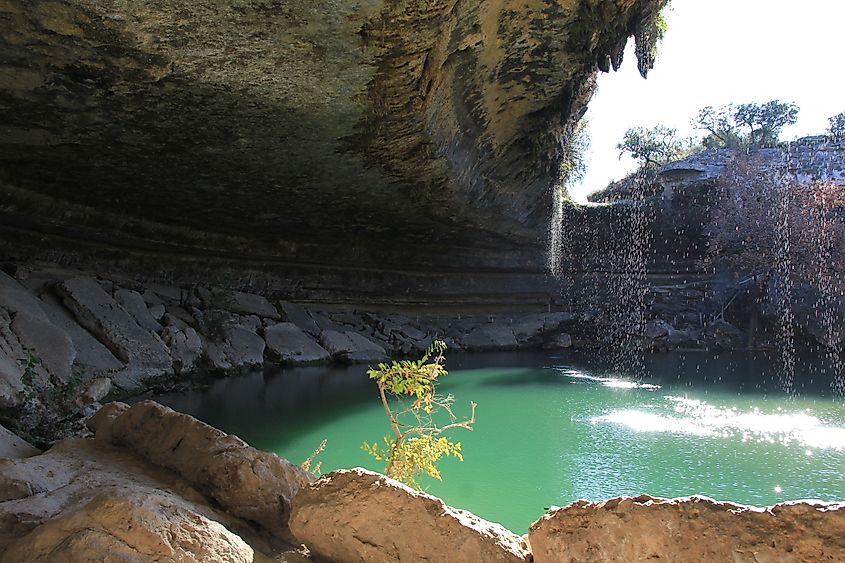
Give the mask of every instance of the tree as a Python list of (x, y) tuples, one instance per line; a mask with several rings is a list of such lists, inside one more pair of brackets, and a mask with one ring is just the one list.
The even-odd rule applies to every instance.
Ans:
[[(444, 397), (436, 395), (436, 385), (439, 378), (446, 375), (443, 353), (447, 346), (441, 341), (435, 341), (419, 361), (405, 360), (379, 365), (377, 369), (368, 371), (369, 377), (376, 381), (384, 411), (389, 420), (392, 434), (383, 437), (384, 445), (364, 443), (362, 449), (379, 461), (386, 461), (386, 475), (419, 489), (416, 477), (424, 473), (438, 480), (443, 480), (435, 464), (445, 455), (463, 460), (460, 442), (453, 442), (441, 434), (447, 430), (460, 427), (471, 430), (475, 420), (475, 403), (471, 402), (471, 414), (468, 419), (459, 421), (452, 411), (454, 399), (451, 395)], [(439, 410), (446, 412), (451, 422), (441, 427), (436, 424), (434, 417)], [(392, 407), (388, 395), (400, 406)], [(403, 400), (408, 398), (414, 400), (409, 406)]]
[(700, 144), (706, 149), (733, 148), (744, 145), (763, 147), (777, 145), (782, 128), (797, 121), (798, 106), (793, 103), (784, 103), (777, 100), (772, 100), (765, 103), (728, 104), (716, 107), (708, 106), (701, 109), (692, 121), (693, 127), (708, 132)]
[(736, 109), (731, 103), (719, 107), (707, 106), (701, 109), (692, 121), (692, 127), (709, 132), (701, 141), (702, 146), (706, 149), (735, 148), (742, 143), (742, 135), (734, 121), (734, 116)]
[(641, 168), (660, 166), (682, 156), (684, 151), (684, 143), (677, 135), (677, 130), (661, 125), (657, 125), (651, 128), (637, 127), (627, 130), (621, 143), (617, 144), (617, 149), (621, 151), (619, 155), (627, 153), (640, 162)]
[(738, 126), (748, 128), (747, 142), (752, 146), (758, 147), (773, 146), (777, 144), (783, 127), (796, 123), (799, 109), (796, 104), (788, 102), (784, 103), (777, 100), (772, 100), (763, 104), (755, 103), (740, 104), (736, 108), (734, 115), (735, 121)]
[(841, 136), (845, 135), (845, 111), (838, 114), (829, 118), (830, 126), (828, 131), (830, 135), (835, 136)]

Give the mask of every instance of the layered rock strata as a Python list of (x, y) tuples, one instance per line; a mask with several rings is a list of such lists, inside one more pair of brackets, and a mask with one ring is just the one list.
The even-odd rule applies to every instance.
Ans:
[(549, 190), (558, 177), (562, 143), (586, 108), (598, 70), (619, 66), (626, 41), (636, 35), (644, 72), (650, 66), (648, 28), (665, 0), (455, 2), (450, 0), (396, 2), (383, 0), (296, 3), (278, 0), (234, 2), (159, 0), (129, 3), (106, 0), (4, 0), (0, 5), (0, 190), (5, 232), (21, 229), (142, 250), (164, 243), (187, 254), (227, 251), (346, 264), (405, 265), (412, 255), (443, 260), (442, 245), (453, 249), (455, 263), (499, 250), (518, 261), (518, 248), (537, 244), (549, 213)]

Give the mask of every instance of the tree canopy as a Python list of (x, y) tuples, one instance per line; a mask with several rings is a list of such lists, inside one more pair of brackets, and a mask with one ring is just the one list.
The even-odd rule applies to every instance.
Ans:
[(832, 135), (837, 136), (841, 136), (845, 135), (845, 111), (829, 118), (830, 126), (828, 132)]
[(704, 149), (723, 148), (731, 148), (744, 145), (759, 147), (774, 146), (779, 142), (779, 137), (784, 127), (796, 123), (799, 109), (795, 103), (772, 100), (764, 103), (728, 104), (716, 107), (711, 106), (703, 107), (692, 121), (693, 127), (707, 132), (701, 143)]
[(657, 125), (651, 128), (637, 127), (627, 130), (622, 141), (617, 145), (620, 155), (627, 153), (640, 162), (641, 167), (660, 166), (682, 156), (684, 152), (684, 142), (677, 136), (677, 130), (661, 125)]

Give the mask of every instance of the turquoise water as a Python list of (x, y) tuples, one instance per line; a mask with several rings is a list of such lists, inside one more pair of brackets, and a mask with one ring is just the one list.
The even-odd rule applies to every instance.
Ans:
[[(651, 378), (636, 382), (613, 376), (577, 357), (516, 354), (455, 357), (446, 361), (451, 373), (442, 381), (441, 392), (454, 394), (456, 415), (468, 415), (470, 399), (478, 403), (475, 431), (456, 430), (449, 435), (463, 444), (465, 462), (447, 459), (440, 466), (445, 481), (424, 481), (426, 490), (455, 505), (521, 533), (551, 505), (564, 505), (581, 498), (592, 500), (642, 493), (668, 497), (702, 494), (721, 500), (760, 505), (801, 498), (845, 500), (845, 403), (825, 395), (826, 384), (805, 373), (801, 397), (787, 397), (763, 382), (774, 379), (768, 361), (740, 356), (721, 357), (701, 354), (663, 354), (649, 359)], [(342, 467), (363, 466), (377, 471), (384, 468), (359, 449), (362, 442), (378, 440), (389, 430), (374, 384), (365, 377), (365, 366), (341, 368), (296, 368), (273, 373), (256, 373), (215, 382), (209, 389), (156, 399), (237, 435), (259, 448), (269, 450), (298, 463), (310, 455), (324, 438), (329, 442), (320, 457), (323, 472)]]

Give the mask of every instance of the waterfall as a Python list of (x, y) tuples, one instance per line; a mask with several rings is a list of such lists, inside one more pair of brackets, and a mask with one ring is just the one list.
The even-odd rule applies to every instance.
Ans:
[(548, 270), (555, 278), (560, 279), (563, 273), (563, 268), (564, 256), (568, 247), (568, 240), (564, 241), (564, 237), (568, 238), (568, 229), (564, 229), (564, 209), (566, 196), (564, 187), (560, 185), (556, 185), (552, 191), (552, 196), (553, 200), (552, 205), (553, 210), (548, 233), (547, 264)]
[(827, 361), (831, 374), (831, 388), (836, 396), (845, 396), (845, 363), (842, 358), (842, 343), (837, 309), (841, 297), (834, 260), (834, 242), (836, 235), (834, 224), (835, 219), (832, 215), (831, 200), (827, 191), (829, 185), (819, 184), (813, 194), (810, 215), (811, 242), (816, 271), (816, 281), (818, 296), (814, 309), (822, 331)]
[(777, 342), (780, 371), (779, 375), (782, 388), (787, 393), (792, 393), (794, 388), (795, 360), (795, 321), (792, 306), (794, 266), (792, 262), (792, 233), (790, 217), (792, 199), (791, 183), (779, 174), (774, 181), (773, 190), (774, 202), (771, 213), (772, 224), (774, 228), (774, 257), (773, 302), (777, 312)]
[(644, 201), (647, 182), (645, 175), (639, 174), (633, 179), (630, 201), (618, 223), (620, 230), (614, 238), (612, 268), (609, 281), (611, 292), (608, 314), (610, 325), (610, 356), (613, 372), (642, 378), (645, 370), (643, 353), (639, 341), (644, 332), (646, 322), (648, 289), (647, 278), (647, 263), (651, 240), (651, 215)]

